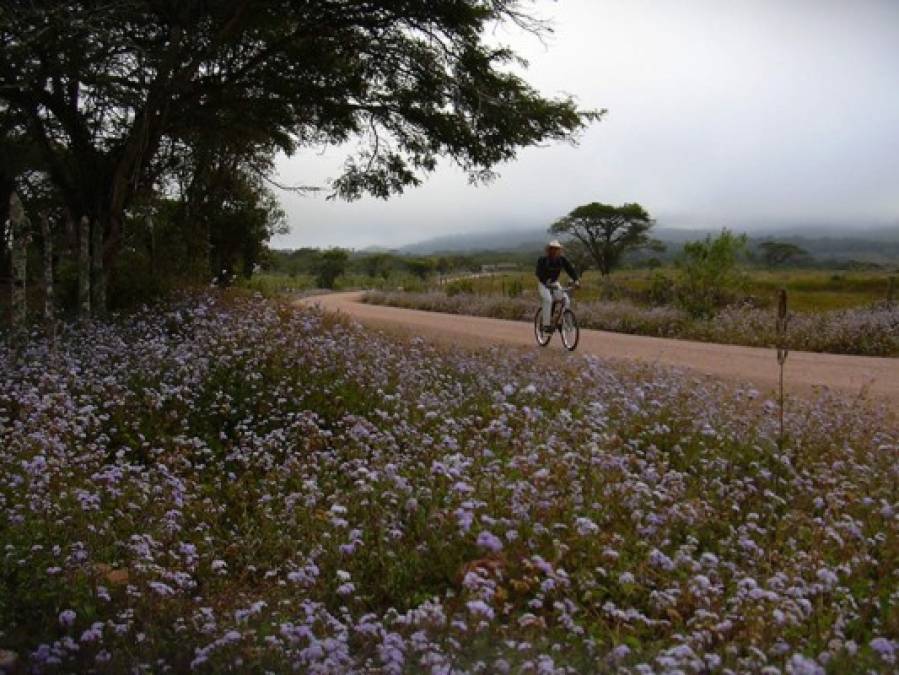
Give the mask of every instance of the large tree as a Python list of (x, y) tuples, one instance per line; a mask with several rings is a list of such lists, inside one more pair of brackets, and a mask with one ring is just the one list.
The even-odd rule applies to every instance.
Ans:
[(166, 165), (158, 161), (165, 147), (189, 141), (201, 131), (291, 153), (302, 147), (359, 141), (359, 148), (330, 186), (334, 195), (354, 199), (366, 193), (386, 197), (416, 183), (445, 155), (465, 169), (473, 181), (489, 179), (496, 164), (513, 158), (518, 148), (550, 139), (569, 139), (600, 112), (579, 112), (571, 99), (546, 99), (508, 69), (517, 59), (511, 51), (484, 42), (485, 32), (499, 21), (511, 21), (533, 31), (541, 28), (522, 11), (519, 0), (322, 0), (314, 3), (289, 0), (121, 0), (113, 2), (14, 0), (0, 5), (0, 100), (21, 116), (71, 214), (86, 215), (103, 229), (105, 261), (112, 263), (121, 247), (125, 213), (139, 195), (158, 186)]
[(798, 245), (788, 242), (769, 241), (762, 241), (758, 246), (762, 254), (765, 263), (770, 267), (778, 266), (797, 262), (808, 258), (808, 252)]
[(616, 267), (627, 252), (647, 248), (660, 251), (664, 245), (648, 236), (654, 222), (644, 208), (635, 202), (617, 206), (597, 202), (593, 202), (578, 207), (552, 225), (549, 231), (553, 234), (572, 238), (587, 250), (602, 275), (606, 276)]

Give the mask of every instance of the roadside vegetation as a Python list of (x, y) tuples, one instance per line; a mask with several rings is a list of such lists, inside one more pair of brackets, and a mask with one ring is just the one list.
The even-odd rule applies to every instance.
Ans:
[(886, 415), (853, 400), (790, 401), (786, 442), (779, 447), (771, 403), (752, 390), (726, 388), (670, 370), (620, 365), (578, 356), (549, 362), (524, 349), (474, 354), (395, 338), (240, 292), (208, 291), (114, 321), (67, 325), (55, 345), (36, 337), (20, 353), (0, 352), (0, 647), (26, 671), (225, 671), (542, 672), (589, 671), (894, 672), (899, 654), (899, 496), (896, 491), (899, 430)]
[[(886, 356), (899, 356), (899, 277), (888, 273), (839, 274), (821, 270), (781, 271), (748, 266), (748, 237), (723, 230), (717, 235), (686, 243), (672, 267), (651, 266), (644, 270), (614, 270), (622, 258), (621, 242), (631, 241), (631, 248), (660, 247), (646, 235), (652, 223), (639, 205), (631, 204), (616, 208), (597, 203), (580, 207), (554, 225), (550, 231), (573, 233), (574, 256), (584, 272), (582, 289), (578, 291), (577, 315), (581, 326), (619, 332), (755, 346), (771, 346), (777, 341), (773, 311), (779, 292), (786, 289), (792, 314), (787, 339), (790, 348), (809, 351)], [(538, 303), (532, 272), (461, 278), (423, 291), (375, 290), (365, 293), (365, 302), (416, 309), (529, 321)], [(782, 261), (797, 254), (798, 246), (767, 244), (758, 248), (766, 257)], [(590, 272), (591, 261), (602, 263), (597, 272)]]
[[(625, 300), (590, 300), (577, 302), (575, 309), (581, 327), (633, 334), (753, 346), (770, 347), (776, 343), (774, 310), (743, 305), (723, 309), (712, 318), (695, 318), (679, 307), (641, 305)], [(790, 319), (788, 335), (789, 348), (797, 350), (879, 356), (899, 356), (899, 305), (878, 307), (866, 307), (817, 313), (794, 314)], [(538, 303), (537, 298), (524, 295), (512, 298), (494, 294), (480, 295), (468, 293), (449, 294), (438, 291), (424, 293), (369, 291), (363, 296), (364, 302), (413, 309), (516, 320), (531, 322)]]

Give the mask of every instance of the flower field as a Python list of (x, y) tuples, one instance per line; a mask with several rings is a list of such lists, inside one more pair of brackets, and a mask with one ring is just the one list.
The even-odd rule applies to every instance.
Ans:
[(727, 388), (666, 370), (612, 365), (602, 360), (504, 349), (481, 353), (437, 349), (420, 341), (404, 341), (261, 298), (209, 293), (105, 323), (66, 327), (55, 350), (36, 337), (22, 353), (0, 355), (0, 651), (22, 671), (173, 672), (633, 672), (894, 672), (899, 665), (899, 429), (886, 413), (833, 399), (790, 403), (787, 442), (779, 450), (772, 406), (759, 392)]
[[(575, 310), (581, 327), (635, 334), (688, 339), (721, 343), (768, 347), (776, 343), (774, 310), (739, 306), (728, 307), (709, 320), (692, 319), (685, 311), (672, 306), (642, 306), (626, 301), (587, 301), (575, 303)], [(788, 337), (790, 347), (795, 350), (877, 356), (899, 356), (899, 306), (880, 305), (822, 312), (791, 314)], [(451, 296), (441, 292), (422, 293), (370, 291), (364, 295), (364, 302), (414, 309), (527, 321), (532, 321), (537, 302), (535, 298), (510, 298), (499, 295), (460, 294)]]

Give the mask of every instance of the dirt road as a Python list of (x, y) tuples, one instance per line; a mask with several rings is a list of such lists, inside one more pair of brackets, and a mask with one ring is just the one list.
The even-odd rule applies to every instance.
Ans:
[[(578, 352), (616, 359), (627, 359), (687, 368), (696, 372), (734, 382), (749, 383), (762, 391), (769, 391), (776, 387), (779, 372), (774, 350), (621, 334), (595, 330), (582, 330)], [(369, 326), (425, 337), (447, 343), (477, 346), (505, 343), (539, 349), (534, 342), (531, 325), (522, 322), (403, 309), (360, 303), (362, 292), (348, 292), (306, 298), (298, 302), (346, 314)], [(874, 402), (886, 402), (892, 410), (899, 412), (899, 358), (885, 358), (797, 352), (791, 352), (786, 365), (785, 376), (788, 392), (807, 393), (818, 387), (826, 387), (852, 397), (864, 394)], [(557, 333), (548, 349), (558, 352), (562, 347)]]

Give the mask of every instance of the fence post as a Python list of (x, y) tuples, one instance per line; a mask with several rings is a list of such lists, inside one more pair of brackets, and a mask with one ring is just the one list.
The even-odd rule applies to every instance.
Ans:
[(105, 274), (103, 259), (103, 226), (99, 219), (94, 219), (91, 228), (91, 269), (92, 273), (91, 288), (92, 297), (91, 302), (94, 314), (98, 316), (104, 316), (106, 308), (106, 297)]
[(17, 192), (13, 191), (9, 198), (9, 219), (12, 238), (11, 257), (12, 274), (11, 305), (11, 324), (14, 330), (23, 328), (27, 318), (27, 297), (26, 292), (27, 270), (27, 248), (29, 240), (29, 222)]
[(78, 287), (79, 315), (82, 319), (86, 319), (90, 316), (91, 310), (90, 243), (90, 222), (88, 216), (82, 216), (79, 222), (78, 235), (79, 254), (78, 259), (79, 282)]
[(784, 408), (785, 404), (784, 387), (784, 375), (785, 363), (788, 356), (787, 337), (787, 330), (789, 319), (787, 295), (786, 289), (781, 288), (779, 292), (778, 309), (776, 325), (777, 353), (777, 359), (779, 366), (779, 447), (783, 449), (785, 431), (784, 424)]
[(43, 243), (43, 265), (45, 298), (44, 299), (44, 316), (48, 336), (52, 342), (55, 336), (54, 311), (54, 292), (52, 246), (52, 236), (49, 217), (47, 210), (42, 210), (40, 214), (41, 232)]

